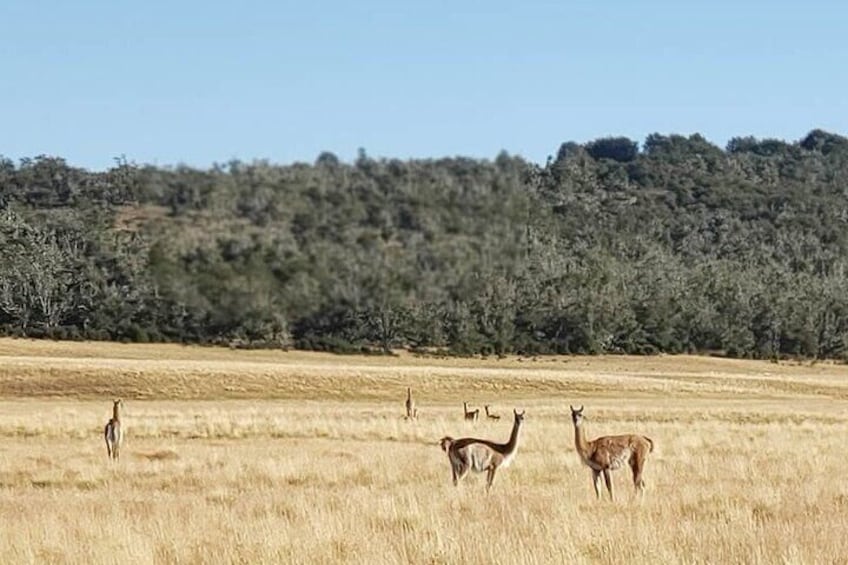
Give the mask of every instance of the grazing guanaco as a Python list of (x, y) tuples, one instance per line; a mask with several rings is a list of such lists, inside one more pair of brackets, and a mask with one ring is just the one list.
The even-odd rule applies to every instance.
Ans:
[(488, 405), (484, 405), (486, 415), (487, 419), (498, 420), (500, 420), (501, 416), (490, 412), (489, 408), (491, 407)]
[(407, 398), (405, 403), (406, 413), (406, 419), (416, 419), (418, 411), (414, 401), (412, 397), (411, 389), (409, 386), (407, 389)]
[(497, 469), (509, 466), (517, 452), (525, 412), (514, 411), (514, 421), (509, 440), (503, 444), (481, 439), (471, 438), (463, 438), (455, 439), (449, 436), (443, 437), (438, 444), (448, 455), (451, 467), (453, 484), (456, 486), (470, 471), (479, 472), (487, 471), (487, 491), (491, 489)]
[(583, 462), (591, 469), (594, 487), (597, 498), (601, 497), (600, 477), (602, 474), (611, 499), (614, 500), (613, 489), (610, 472), (619, 468), (626, 463), (631, 467), (634, 485), (637, 493), (641, 494), (644, 490), (644, 481), (642, 477), (645, 462), (649, 453), (653, 452), (654, 442), (646, 436), (631, 434), (599, 437), (591, 441), (587, 440), (583, 424), (583, 405), (578, 410), (571, 406), (571, 412), (575, 433), (575, 447)]
[(468, 409), (467, 402), (463, 402), (464, 408), (464, 419), (467, 421), (477, 421), (479, 417), (479, 408), (474, 410), (469, 411)]
[(122, 399), (116, 399), (113, 404), (113, 415), (106, 425), (104, 431), (104, 435), (107, 448), (107, 453), (109, 458), (115, 460), (119, 458), (121, 445), (123, 440), (124, 432), (121, 422), (120, 415), (120, 410), (122, 406)]

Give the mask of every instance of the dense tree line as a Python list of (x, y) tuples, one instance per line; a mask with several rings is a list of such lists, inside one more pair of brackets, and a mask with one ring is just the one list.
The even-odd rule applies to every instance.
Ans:
[(340, 351), (385, 351), (402, 347), (468, 354), (716, 352), (732, 356), (846, 358), (848, 350), (848, 139), (816, 129), (796, 143), (740, 136), (721, 149), (699, 136), (651, 135), (641, 144), (623, 137), (563, 144), (543, 167), (503, 152), (492, 161), (457, 158), (425, 160), (372, 159), (363, 150), (352, 164), (324, 152), (313, 164), (227, 163), (207, 168), (137, 166), (120, 159), (105, 173), (70, 167), (62, 158), (41, 156), (16, 163), (0, 157), (0, 331), (5, 334), (43, 337), (217, 343), (248, 347), (294, 347)]

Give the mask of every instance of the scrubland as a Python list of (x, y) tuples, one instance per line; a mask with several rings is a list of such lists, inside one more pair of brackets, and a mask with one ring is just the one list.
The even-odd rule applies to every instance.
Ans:
[[(443, 359), (400, 355), (392, 357), (345, 357), (303, 352), (248, 352), (189, 347), (0, 340), (0, 563), (339, 563), (847, 563), (848, 557), (848, 472), (845, 467), (848, 427), (848, 368), (839, 365), (737, 361), (703, 357), (564, 357), (488, 359)], [(646, 466), (647, 493), (641, 500), (634, 495), (628, 470), (614, 473), (617, 501), (595, 500), (589, 473), (575, 454), (568, 404), (584, 405), (589, 436), (629, 432), (649, 435), (657, 445)], [(481, 475), (471, 476), (458, 489), (451, 486), (448, 459), (435, 443), (444, 435), (472, 435), (505, 442), (510, 430), (512, 408), (527, 409), (522, 441), (514, 465), (499, 472), (488, 495)], [(120, 462), (108, 462), (102, 432), (114, 397), (124, 397), (127, 435)], [(489, 403), (502, 419), (467, 423), (462, 419), (462, 400), (477, 408)], [(421, 414), (416, 422), (403, 419), (406, 386), (412, 387)]]

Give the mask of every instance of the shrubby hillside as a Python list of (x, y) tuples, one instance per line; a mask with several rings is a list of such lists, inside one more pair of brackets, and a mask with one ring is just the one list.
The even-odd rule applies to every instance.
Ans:
[(731, 356), (845, 358), (848, 354), (848, 138), (815, 129), (797, 143), (740, 136), (721, 149), (699, 136), (651, 135), (641, 144), (626, 138), (603, 138), (584, 144), (564, 143), (543, 168), (503, 152), (492, 161), (457, 158), (415, 160), (373, 159), (362, 150), (354, 163), (345, 163), (326, 152), (312, 164), (229, 163), (207, 168), (137, 166), (120, 159), (107, 173), (72, 168), (62, 158), (42, 156), (17, 162), (0, 158), (0, 331), (5, 335), (145, 341), (220, 343), (248, 347), (292, 347), (348, 351), (380, 351), (403, 347), (471, 354), (714, 352)]

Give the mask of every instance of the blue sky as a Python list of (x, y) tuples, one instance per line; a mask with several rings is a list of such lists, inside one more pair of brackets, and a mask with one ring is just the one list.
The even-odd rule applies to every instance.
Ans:
[(565, 140), (583, 142), (610, 135), (625, 135), (641, 142), (649, 133), (701, 133), (720, 147), (737, 134), (797, 140), (816, 126), (842, 135), (848, 133), (848, 38), (848, 2), (718, 1), (707, 2), (662, 1), (550, 2), (526, 1), (330, 2), (105, 1), (3, 0), (0, 7), (0, 155), (15, 159), (43, 154), (65, 157), (71, 164), (94, 169), (108, 168), (120, 154), (133, 162), (206, 167), (232, 159), (312, 162), (321, 151), (329, 150), (350, 162), (361, 146), (373, 157), (422, 158), (461, 155), (493, 159), (501, 149), (541, 163)]

